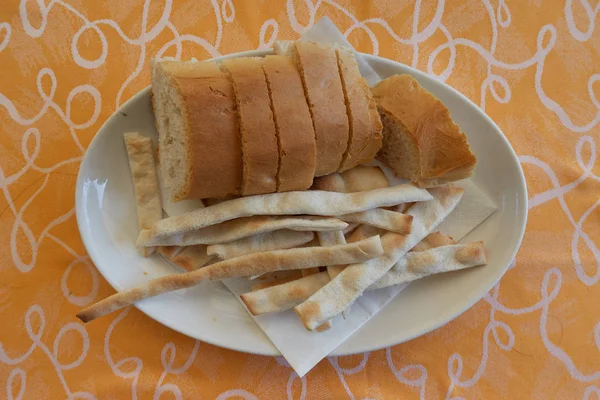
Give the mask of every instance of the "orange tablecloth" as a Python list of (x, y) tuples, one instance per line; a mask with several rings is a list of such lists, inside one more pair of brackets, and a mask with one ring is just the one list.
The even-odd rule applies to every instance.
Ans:
[[(600, 399), (600, 200), (600, 168), (597, 160), (600, 141), (600, 49), (599, 6), (584, 1), (370, 1), (207, 1), (155, 1), (5, 0), (0, 7), (0, 318), (0, 399), (92, 398), (105, 399), (227, 398), (512, 399)], [(148, 60), (158, 54), (199, 59), (271, 45), (275, 39), (294, 39), (325, 14), (335, 22), (358, 50), (394, 59), (438, 76), (480, 105), (505, 132), (519, 156), (527, 177), (530, 200), (530, 216), (523, 244), (512, 268), (492, 291), (466, 313), (444, 327), (411, 342), (366, 354), (324, 360), (302, 380), (280, 359), (243, 354), (202, 343), (169, 330), (132, 308), (83, 326), (75, 317), (76, 310), (114, 292), (89, 261), (79, 236), (74, 215), (75, 178), (85, 149), (101, 125), (126, 100), (149, 83)]]

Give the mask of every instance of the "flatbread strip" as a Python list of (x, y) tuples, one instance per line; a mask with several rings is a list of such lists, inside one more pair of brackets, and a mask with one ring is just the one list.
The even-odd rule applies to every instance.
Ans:
[(483, 242), (479, 241), (465, 245), (460, 244), (443, 246), (434, 248), (424, 251), (407, 253), (406, 257), (402, 258), (378, 281), (369, 287), (369, 290), (382, 288), (409, 282), (434, 274), (459, 270), (487, 264)]
[(152, 280), (136, 288), (114, 294), (83, 310), (77, 315), (83, 322), (87, 322), (147, 298), (153, 297), (163, 293), (191, 287), (203, 281), (218, 280), (235, 277), (247, 276), (280, 270), (301, 269), (324, 265), (348, 264), (364, 261), (383, 254), (382, 242), (378, 236), (360, 242), (345, 245), (326, 247), (312, 247), (273, 251), (253, 254), (222, 261), (197, 270), (180, 274), (170, 275)]
[(289, 273), (281, 277), (278, 277), (272, 280), (260, 282), (252, 285), (251, 290), (254, 291), (262, 290), (262, 289), (275, 286), (296, 280), (302, 277), (301, 272), (305, 270), (293, 270), (289, 271), (280, 271)]
[[(124, 133), (124, 139), (128, 155), (130, 168), (133, 180), (137, 208), (138, 222), (140, 230), (151, 228), (153, 223), (162, 219), (162, 207), (161, 203), (160, 190), (151, 138), (142, 136), (141, 134), (133, 132)], [(155, 250), (153, 249), (142, 249), (143, 256), (148, 256)]]
[(251, 236), (284, 229), (298, 231), (323, 231), (344, 229), (348, 224), (334, 217), (310, 216), (256, 216), (241, 218), (198, 229), (190, 232), (180, 233), (165, 237), (152, 237), (150, 231), (142, 231), (138, 239), (137, 246), (172, 245), (185, 246), (197, 244), (216, 244), (225, 243)]
[(314, 239), (314, 232), (301, 232), (284, 229), (266, 233), (258, 234), (227, 243), (212, 245), (208, 246), (207, 250), (207, 254), (215, 256), (223, 260), (254, 253), (275, 250), (287, 249), (299, 246), (307, 243)]
[(170, 259), (176, 256), (177, 255), (187, 247), (177, 246), (160, 246), (158, 247), (157, 248), (157, 253), (168, 259)]
[(329, 277), (326, 271), (311, 275), (299, 279), (273, 286), (266, 287), (259, 290), (243, 294), (240, 297), (252, 315), (259, 315), (267, 313), (283, 311), (291, 308), (303, 302), (328, 282), (329, 282)]
[(402, 184), (397, 186), (347, 194), (334, 192), (314, 191), (276, 193), (239, 198), (181, 215), (164, 219), (155, 223), (152, 228), (152, 236), (156, 238), (163, 238), (183, 232), (187, 232), (241, 217), (257, 215), (293, 215), (306, 214), (311, 215), (334, 216), (369, 210), (375, 208), (391, 206), (406, 202), (431, 200), (431, 195), (425, 190), (419, 188), (412, 184)]
[(403, 234), (409, 234), (411, 230), (411, 226), (413, 218), (412, 216), (389, 210), (376, 208), (375, 209), (339, 216), (340, 219), (346, 222), (353, 223), (357, 223), (374, 226), (385, 230)]
[[(476, 242), (468, 244), (447, 245), (420, 252), (410, 252), (403, 258), (377, 282), (366, 290), (372, 290), (409, 282), (434, 274), (458, 270), (486, 264), (485, 250), (482, 242)], [(280, 284), (275, 285), (271, 282), (257, 290), (241, 295), (242, 300), (253, 315), (260, 315), (265, 313), (280, 312), (291, 308), (303, 302), (322, 287), (329, 282), (327, 273), (323, 272), (312, 276), (299, 279), (275, 282)]]
[(188, 271), (192, 271), (207, 265), (216, 259), (216, 257), (207, 254), (207, 245), (194, 245), (186, 247), (179, 253), (172, 257), (166, 257), (169, 261), (175, 265)]
[(448, 187), (440, 187), (429, 190), (435, 199), (430, 201), (418, 203), (409, 209), (408, 214), (414, 216), (412, 231), (408, 236), (390, 232), (383, 236), (382, 241), (385, 251), (384, 255), (362, 263), (348, 266), (326, 285), (314, 294), (306, 301), (294, 308), (307, 329), (313, 330), (324, 321), (330, 319), (340, 313), (349, 306), (369, 287), (380, 279), (409, 250), (430, 233), (456, 206), (460, 200), (464, 191), (460, 188)]
[[(346, 244), (346, 240), (342, 232), (338, 231), (332, 232), (325, 232), (317, 233), (318, 238), (321, 246), (329, 246), (333, 245)], [(327, 266), (327, 272), (331, 278), (335, 277), (345, 266)]]
[(454, 244), (457, 242), (452, 238), (438, 231), (431, 233), (413, 247), (410, 251), (414, 252), (427, 250), (432, 248)]

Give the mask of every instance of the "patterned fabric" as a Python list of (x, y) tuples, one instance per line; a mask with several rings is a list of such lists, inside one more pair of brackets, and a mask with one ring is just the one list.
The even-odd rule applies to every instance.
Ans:
[[(4, 0), (0, 9), (0, 373), (0, 398), (15, 399), (77, 398), (118, 399), (136, 398), (271, 399), (367, 398), (372, 399), (600, 399), (600, 217), (600, 165), (597, 160), (600, 137), (600, 28), (596, 28), (600, 4), (586, 0), (542, 1), (467, 0), (426, 2), (297, 0), (260, 2), (221, 0), (156, 1)], [(86, 148), (104, 121), (130, 97), (149, 83), (148, 60), (155, 55), (202, 59), (228, 53), (270, 46), (275, 39), (294, 39), (325, 14), (333, 20), (357, 49), (410, 64), (454, 86), (483, 108), (511, 140), (525, 171), (530, 195), (530, 217), (523, 245), (512, 267), (496, 287), (467, 312), (444, 327), (408, 343), (361, 355), (328, 358), (300, 380), (282, 359), (248, 355), (215, 347), (177, 334), (131, 308), (83, 326), (75, 317), (76, 310), (114, 292), (92, 265), (80, 240), (74, 215), (75, 177)]]

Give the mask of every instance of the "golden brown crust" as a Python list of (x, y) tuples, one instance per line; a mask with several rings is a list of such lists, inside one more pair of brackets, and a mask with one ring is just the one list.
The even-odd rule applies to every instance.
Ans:
[(249, 195), (275, 192), (279, 158), (276, 132), (266, 79), (262, 67), (264, 60), (258, 57), (241, 57), (224, 60), (221, 65), (226, 69), (234, 88), (240, 128), (243, 163), (242, 195)]
[(338, 68), (336, 55), (333, 48), (310, 42), (297, 41), (294, 46), (301, 72), (315, 130), (317, 147), (317, 159), (315, 176), (323, 176), (337, 171), (347, 147), (349, 134), (349, 126), (341, 80)]
[(312, 184), (316, 166), (316, 146), (315, 135), (310, 113), (305, 97), (301, 77), (296, 68), (294, 61), (289, 57), (281, 55), (266, 56), (263, 67), (267, 79), (278, 137), (280, 163), (277, 180), (277, 192), (308, 189)]
[(382, 124), (370, 89), (366, 81), (361, 75), (353, 51), (337, 47), (336, 52), (339, 70), (343, 85), (347, 111), (349, 120), (350, 132), (347, 149), (338, 171), (344, 171), (372, 160), (382, 146)]
[(182, 114), (186, 124), (189, 164), (188, 178), (184, 190), (173, 200), (196, 199), (211, 197), (219, 198), (230, 194), (238, 193), (242, 180), (242, 161), (239, 131), (235, 108), (233, 89), (225, 74), (221, 72), (216, 64), (210, 62), (188, 63), (169, 61), (163, 61), (158, 64), (170, 76), (183, 102)]
[[(421, 187), (430, 187), (469, 177), (472, 173), (476, 162), (476, 157), (471, 151), (465, 135), (453, 121), (449, 112), (442, 102), (429, 93), (411, 75), (395, 75), (380, 82), (372, 90), (380, 111), (402, 126), (403, 130), (409, 134), (409, 140), (413, 141), (419, 153), (418, 157), (420, 161), (420, 176), (417, 181)], [(385, 142), (383, 151), (392, 153), (395, 149), (385, 149)]]

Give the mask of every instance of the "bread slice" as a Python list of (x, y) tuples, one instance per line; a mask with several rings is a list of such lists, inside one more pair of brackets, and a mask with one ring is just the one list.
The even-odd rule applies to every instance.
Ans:
[(428, 92), (411, 75), (395, 75), (380, 82), (372, 89), (383, 124), (383, 146), (377, 157), (395, 171), (397, 176), (416, 182), (421, 187), (432, 187), (470, 177), (476, 164), (476, 157), (471, 151), (465, 135), (453, 121), (448, 110), (443, 103)]
[(279, 55), (265, 56), (263, 68), (266, 76), (277, 133), (279, 149), (279, 169), (277, 177), (277, 192), (309, 189), (312, 184), (316, 166), (316, 146), (315, 135), (309, 109), (304, 94), (301, 78), (292, 59), (286, 56)]
[(296, 41), (298, 42), (276, 42), (274, 48), (276, 54), (287, 55), (293, 57), (301, 74), (306, 98), (308, 102), (316, 137), (317, 157), (315, 176), (323, 176), (337, 171), (348, 146), (349, 126), (341, 79), (339, 73), (336, 54), (333, 48), (310, 42)]
[(152, 103), (159, 135), (160, 165), (168, 195), (172, 201), (218, 197), (238, 193), (242, 180), (242, 160), (238, 127), (232, 86), (223, 72), (213, 63), (186, 63), (171, 61), (154, 61), (151, 68), (152, 78)]
[(343, 87), (349, 124), (349, 138), (346, 151), (339, 167), (340, 172), (350, 169), (358, 165), (371, 161), (380, 149), (382, 145), (382, 124), (378, 113), (376, 104), (366, 80), (361, 75), (353, 52), (344, 48), (335, 48), (337, 61)]
[(223, 70), (227, 72), (234, 89), (240, 128), (243, 164), (243, 174), (241, 195), (250, 195), (276, 192), (276, 181), (279, 162), (279, 152), (277, 142), (276, 131), (266, 79), (262, 67), (264, 60), (258, 57), (241, 57), (224, 60), (221, 64)]

